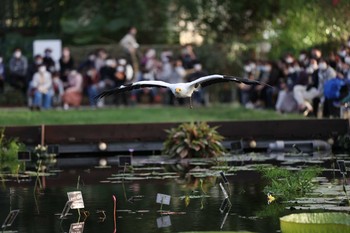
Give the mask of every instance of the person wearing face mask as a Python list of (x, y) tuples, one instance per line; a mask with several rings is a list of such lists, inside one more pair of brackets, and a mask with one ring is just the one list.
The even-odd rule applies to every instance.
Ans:
[(52, 78), (51, 73), (47, 71), (46, 66), (43, 64), (39, 66), (38, 70), (39, 71), (34, 74), (33, 79), (30, 85), (31, 90), (32, 88), (33, 98), (33, 102), (32, 109), (36, 110), (40, 110), (42, 108), (47, 109), (51, 108), (52, 104), (51, 102), (52, 100)]
[(80, 107), (81, 102), (82, 100), (83, 80), (82, 75), (75, 70), (73, 70), (69, 72), (68, 79), (68, 86), (65, 90), (63, 97), (64, 109), (68, 110), (70, 106), (76, 107)]
[(1, 54), (0, 57), (0, 94), (4, 92), (4, 88), (5, 76), (5, 66), (3, 62), (3, 58)]
[(336, 77), (336, 71), (331, 67), (328, 64), (324, 59), (321, 59), (318, 65), (318, 88), (321, 93), (323, 93), (324, 85), (324, 83)]
[(316, 116), (314, 109), (312, 105), (314, 101), (314, 99), (320, 95), (320, 93), (316, 86), (314, 85), (313, 81), (313, 77), (314, 69), (310, 66), (309, 66), (305, 69), (301, 70), (299, 77), (296, 84), (293, 89), (293, 96), (296, 101), (298, 105), (298, 110), (304, 114), (306, 116), (312, 116), (310, 115)]
[[(267, 89), (271, 88), (265, 85), (261, 85), (259, 86), (255, 86), (252, 90), (251, 98), (254, 104), (254, 107), (267, 107), (268, 105), (268, 101), (270, 106), (272, 105), (272, 99), (268, 96)], [(263, 61), (258, 62), (260, 63), (258, 67), (259, 73), (258, 71), (258, 76), (257, 80), (263, 83), (268, 83), (269, 81), (270, 74), (271, 70), (271, 64), (267, 62)]]
[(46, 67), (47, 71), (51, 72), (52, 73), (56, 70), (55, 66), (55, 62), (52, 57), (52, 50), (50, 48), (46, 48), (44, 52), (43, 62)]
[(17, 48), (16, 50), (15, 48), (13, 55), (10, 60), (9, 63), (9, 74), (8, 81), (11, 86), (21, 91), (25, 96), (25, 94), (27, 90), (28, 82), (27, 78), (28, 64), (27, 59), (26, 57), (22, 55), (22, 53), (21, 49)]
[(307, 66), (309, 62), (309, 58), (306, 51), (301, 51), (299, 55), (298, 60), (300, 64), (301, 65), (305, 67)]
[(318, 67), (318, 74), (317, 72), (318, 80), (318, 89), (321, 94), (321, 98), (320, 100), (323, 105), (323, 117), (329, 117), (330, 115), (330, 108), (329, 108), (331, 100), (324, 95), (324, 84), (332, 79), (336, 78), (337, 75), (335, 70), (330, 66), (328, 64), (324, 59), (320, 59), (320, 61)]
[(39, 69), (37, 68), (43, 64), (43, 58), (40, 54), (36, 54), (38, 55), (35, 55), (33, 61), (29, 64), (28, 71), (28, 79), (29, 83), (30, 83), (34, 75), (38, 70)]
[(95, 62), (96, 60), (96, 54), (94, 52), (90, 52), (83, 62), (81, 63), (80, 64), (77, 70), (79, 70), (77, 71), (83, 74), (85, 74), (89, 69), (96, 68)]

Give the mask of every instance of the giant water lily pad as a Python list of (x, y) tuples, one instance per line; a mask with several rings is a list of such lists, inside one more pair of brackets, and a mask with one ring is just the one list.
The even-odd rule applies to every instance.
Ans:
[(182, 233), (251, 233), (253, 232), (241, 231), (198, 231), (194, 232), (179, 232)]
[(350, 233), (350, 215), (343, 213), (302, 213), (300, 214), (293, 214), (282, 217), (280, 220), (281, 229), (282, 233)]

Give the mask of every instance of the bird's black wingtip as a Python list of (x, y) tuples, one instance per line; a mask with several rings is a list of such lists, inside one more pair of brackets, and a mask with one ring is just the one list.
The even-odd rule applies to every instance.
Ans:
[(242, 83), (249, 85), (263, 85), (268, 87), (272, 87), (272, 86), (266, 83), (261, 82), (256, 80), (252, 80), (245, 78), (238, 77), (226, 75), (223, 75), (224, 78), (231, 79), (237, 82)]
[(100, 93), (93, 98), (96, 100), (98, 100), (104, 97), (109, 94), (108, 92), (104, 91)]
[(93, 97), (94, 100), (98, 100), (102, 98), (101, 94), (97, 95)]

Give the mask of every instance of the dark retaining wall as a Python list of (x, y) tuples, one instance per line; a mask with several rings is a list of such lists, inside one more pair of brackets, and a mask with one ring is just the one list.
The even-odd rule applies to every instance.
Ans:
[[(5, 127), (5, 134), (7, 138), (17, 138), (22, 142), (28, 145), (36, 145), (41, 143), (42, 135), (45, 144), (80, 144), (104, 142), (111, 142), (115, 143), (122, 142), (160, 142), (164, 141), (166, 134), (165, 130), (176, 126), (180, 123), (147, 123), (143, 124), (135, 124), (81, 125), (55, 125), (33, 126), (25, 126)], [(338, 119), (308, 119), (304, 120), (287, 120), (265, 121), (238, 121), (216, 122), (208, 122), (212, 126), (219, 126), (218, 130), (227, 140), (254, 139), (255, 140), (301, 140), (322, 139), (326, 140), (330, 138), (345, 134), (349, 132), (349, 124), (348, 120)]]

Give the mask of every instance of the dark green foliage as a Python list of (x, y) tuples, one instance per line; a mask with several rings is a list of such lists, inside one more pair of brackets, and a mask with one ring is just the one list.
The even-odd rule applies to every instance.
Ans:
[(49, 34), (62, 39), (67, 43), (77, 44), (118, 42), (129, 26), (133, 25), (139, 28), (139, 41), (144, 44), (171, 43), (177, 43), (177, 33), (186, 27), (186, 23), (192, 23), (197, 31), (205, 37), (207, 43), (230, 43), (235, 40), (245, 43), (252, 43), (267, 39), (274, 44), (273, 57), (287, 50), (296, 51), (300, 49), (341, 39), (345, 36), (349, 24), (347, 11), (350, 5), (350, 1), (312, 0), (298, 0), (294, 1), (286, 0), (267, 0), (263, 1), (249, 0), (240, 1), (222, 0), (213, 1), (201, 0), (190, 1), (186, 0), (154, 0), (150, 1), (138, 0), (131, 1), (123, 0), (106, 0), (102, 1), (86, 0), (30, 0), (26, 1), (12, 0), (2, 0), (0, 11), (0, 33), (19, 32), (23, 35), (30, 36)]
[(298, 197), (302, 197), (311, 192), (314, 188), (314, 184), (312, 181), (312, 179), (318, 176), (322, 172), (321, 168), (317, 167), (312, 167), (304, 168), (300, 170), (296, 171), (290, 171), (285, 168), (281, 167), (258, 167), (258, 172), (262, 173), (263, 177), (267, 180), (268, 184), (264, 189), (264, 193), (271, 193), (280, 199), (287, 200), (291, 200)]
[(169, 130), (165, 130), (168, 134), (166, 141), (164, 143), (164, 154), (168, 155), (172, 157), (178, 157), (182, 159), (187, 158), (211, 158), (215, 157), (220, 156), (226, 151), (221, 142), (223, 138), (216, 130), (217, 127), (210, 127), (207, 123), (203, 122), (199, 122), (195, 123), (186, 123), (180, 124), (177, 128), (173, 128)]
[(17, 173), (20, 167), (20, 164), (18, 160), (17, 154), (20, 149), (22, 146), (18, 141), (14, 139), (10, 140), (6, 140), (4, 133), (4, 129), (0, 129), (0, 172), (9, 172), (13, 174)]

